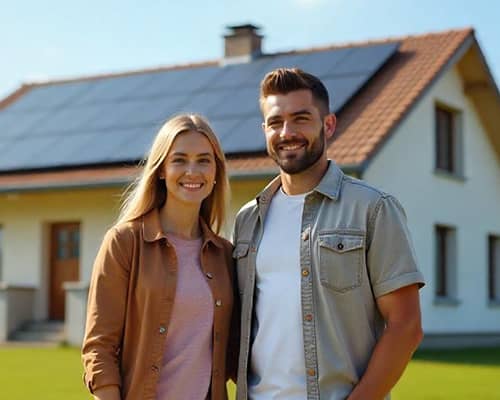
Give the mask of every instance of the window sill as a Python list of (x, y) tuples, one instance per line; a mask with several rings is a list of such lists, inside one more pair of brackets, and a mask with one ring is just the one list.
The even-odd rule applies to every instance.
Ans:
[(456, 172), (452, 172), (445, 170), (437, 168), (435, 168), (434, 171), (434, 175), (447, 179), (453, 180), (457, 182), (463, 183), (467, 180), (465, 176), (463, 174)]
[(491, 308), (500, 308), (500, 299), (490, 299), (488, 302), (488, 307)]
[(441, 306), (456, 307), (460, 305), (461, 301), (455, 298), (447, 297), (436, 297), (433, 302), (433, 305), (437, 306)]

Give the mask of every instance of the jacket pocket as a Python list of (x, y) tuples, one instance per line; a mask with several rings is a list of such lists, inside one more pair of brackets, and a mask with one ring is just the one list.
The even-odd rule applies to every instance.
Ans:
[(247, 280), (248, 272), (248, 254), (250, 246), (250, 242), (237, 242), (232, 254), (233, 258), (235, 259), (236, 265), (236, 269), (238, 281), (238, 288), (241, 296), (244, 292), (245, 284)]
[(364, 249), (364, 238), (362, 234), (324, 233), (320, 233), (319, 240), (320, 280), (323, 286), (327, 287), (337, 292), (344, 293), (360, 286), (362, 282), (362, 273)]

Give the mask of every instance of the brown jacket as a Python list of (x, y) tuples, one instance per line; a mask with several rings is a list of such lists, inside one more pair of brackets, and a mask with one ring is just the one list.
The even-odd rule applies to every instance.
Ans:
[[(106, 234), (95, 261), (89, 292), (86, 328), (82, 351), (84, 370), (84, 381), (91, 392), (108, 385), (119, 385), (123, 400), (138, 400), (155, 399), (161, 363), (166, 344), (165, 338), (168, 329), (175, 295), (177, 271), (175, 251), (162, 231), (158, 210), (153, 210), (141, 219), (111, 228)], [(229, 242), (217, 236), (201, 220), (203, 240), (200, 262), (210, 287), (214, 301), (213, 342), (213, 362), (210, 395), (211, 400), (227, 399), (226, 380), (228, 376), (234, 377), (236, 365), (236, 334), (239, 317), (237, 313), (238, 305), (233, 306), (234, 299), (232, 247)]]

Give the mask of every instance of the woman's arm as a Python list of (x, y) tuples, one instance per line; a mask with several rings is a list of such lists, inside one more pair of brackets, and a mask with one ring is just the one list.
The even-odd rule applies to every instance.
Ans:
[(94, 399), (97, 400), (121, 400), (119, 388), (118, 386), (110, 385), (111, 386), (106, 386), (99, 389), (95, 391), (94, 395)]
[(133, 244), (126, 232), (113, 228), (106, 234), (94, 264), (89, 291), (87, 313), (86, 330), (82, 350), (82, 358), (84, 366), (84, 380), (91, 393), (97, 393), (101, 388), (106, 390), (98, 396), (107, 396), (114, 386), (116, 392), (121, 385), (119, 355), (121, 347), (125, 317), (130, 266), (131, 262), (130, 254)]

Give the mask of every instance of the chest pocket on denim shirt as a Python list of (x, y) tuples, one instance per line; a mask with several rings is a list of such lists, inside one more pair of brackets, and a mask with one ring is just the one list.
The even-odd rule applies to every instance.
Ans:
[(325, 233), (319, 233), (319, 240), (320, 281), (324, 286), (341, 293), (347, 292), (361, 285), (364, 254), (364, 241), (363, 234)]
[(238, 283), (240, 295), (242, 295), (244, 290), (248, 275), (248, 255), (250, 243), (248, 242), (237, 242), (232, 254), (233, 257), (236, 261)]

